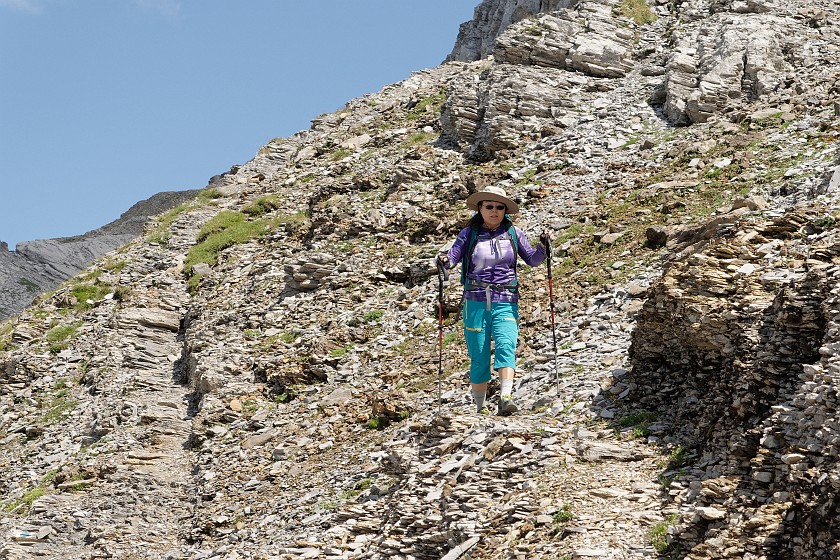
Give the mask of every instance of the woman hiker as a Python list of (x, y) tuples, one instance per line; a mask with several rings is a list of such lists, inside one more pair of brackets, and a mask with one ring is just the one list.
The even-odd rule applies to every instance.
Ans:
[(543, 231), (536, 249), (531, 246), (522, 230), (512, 224), (510, 216), (519, 212), (518, 205), (508, 197), (502, 188), (491, 186), (468, 196), (466, 205), (477, 212), (458, 235), (448, 253), (440, 253), (437, 258), (437, 265), (449, 270), (462, 261), (462, 282), (464, 286), (463, 315), (465, 339), (470, 358), (470, 379), (473, 398), (478, 412), (484, 414), (491, 413), (485, 405), (488, 383), (491, 378), (491, 338), (495, 343), (494, 367), (499, 375), (501, 388), (497, 415), (509, 415), (518, 411), (512, 397), (515, 368), (515, 353), (518, 337), (518, 293), (516, 271), (517, 254), (530, 266), (537, 266), (546, 259), (546, 249), (552, 238), (547, 231)]

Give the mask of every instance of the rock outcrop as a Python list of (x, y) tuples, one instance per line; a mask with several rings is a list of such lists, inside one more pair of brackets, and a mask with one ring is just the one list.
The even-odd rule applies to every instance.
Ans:
[[(838, 55), (835, 29), (827, 18), (829, 13), (816, 6), (801, 8), (773, 2), (715, 2), (708, 17), (700, 18), (681, 29), (666, 66), (664, 113), (675, 124), (705, 122), (715, 115), (743, 112), (745, 106), (755, 102), (773, 106), (805, 93), (806, 102), (817, 103), (828, 101), (840, 75), (830, 67)], [(797, 69), (817, 66), (824, 68), (815, 74), (802, 72)]]

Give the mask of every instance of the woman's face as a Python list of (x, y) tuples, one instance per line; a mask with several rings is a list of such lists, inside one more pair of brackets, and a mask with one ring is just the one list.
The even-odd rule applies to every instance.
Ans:
[(490, 229), (494, 229), (500, 225), (504, 218), (506, 211), (506, 206), (500, 202), (492, 201), (482, 201), (480, 204), (480, 210), (485, 226)]

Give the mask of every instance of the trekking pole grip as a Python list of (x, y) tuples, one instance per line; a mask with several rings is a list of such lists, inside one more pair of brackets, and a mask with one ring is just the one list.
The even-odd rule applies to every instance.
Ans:
[(544, 230), (540, 236), (540, 242), (543, 246), (545, 250), (549, 277), (551, 277), (551, 259), (552, 255), (551, 240), (547, 230)]

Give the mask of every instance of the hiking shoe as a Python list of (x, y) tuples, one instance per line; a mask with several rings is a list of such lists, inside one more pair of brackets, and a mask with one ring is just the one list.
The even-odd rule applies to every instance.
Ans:
[(480, 415), (487, 416), (492, 415), (492, 412), (490, 408), (486, 406), (485, 406), (476, 412)]
[(506, 395), (499, 398), (498, 406), (497, 415), (502, 416), (508, 416), (513, 414), (518, 411), (518, 408), (514, 402), (511, 396)]

